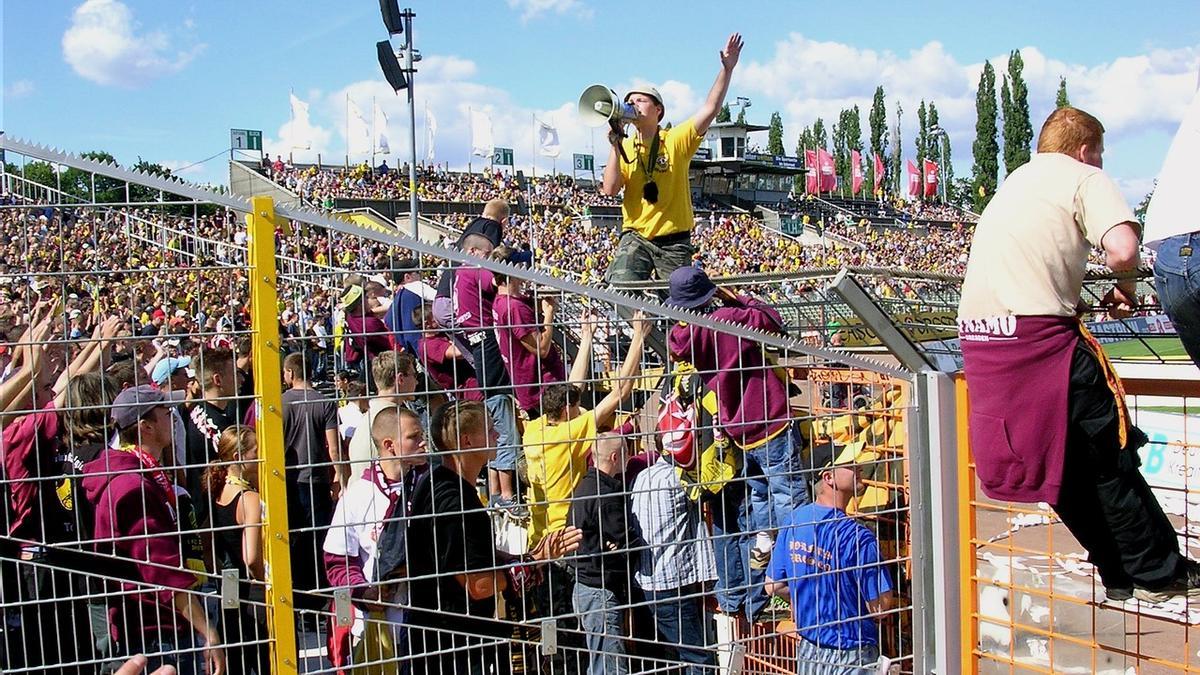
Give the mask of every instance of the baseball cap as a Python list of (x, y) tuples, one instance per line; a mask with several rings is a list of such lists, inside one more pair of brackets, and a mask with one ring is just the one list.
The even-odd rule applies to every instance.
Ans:
[(185, 369), (191, 365), (192, 359), (188, 356), (181, 356), (179, 357), (170, 357), (164, 358), (157, 362), (154, 368), (151, 376), (154, 383), (160, 386), (166, 383), (175, 371), (182, 368)]
[(113, 403), (111, 417), (118, 429), (125, 429), (134, 425), (155, 407), (169, 405), (170, 401), (162, 391), (151, 385), (140, 385), (125, 389), (118, 394)]
[(716, 286), (703, 270), (690, 266), (677, 268), (669, 277), (669, 296), (666, 300), (666, 304), (688, 309), (700, 307), (708, 303), (718, 290)]
[(878, 454), (872, 451), (864, 451), (865, 442), (861, 441), (851, 442), (841, 446), (834, 444), (831, 439), (818, 442), (814, 442), (810, 455), (809, 467), (814, 477), (824, 470), (839, 466), (850, 466), (872, 461), (877, 458)]
[(623, 100), (628, 103), (630, 97), (634, 94), (642, 94), (653, 98), (658, 104), (664, 108), (663, 113), (660, 113), (659, 118), (660, 122), (666, 109), (662, 97), (657, 89), (647, 83), (642, 83), (634, 86), (627, 92)]

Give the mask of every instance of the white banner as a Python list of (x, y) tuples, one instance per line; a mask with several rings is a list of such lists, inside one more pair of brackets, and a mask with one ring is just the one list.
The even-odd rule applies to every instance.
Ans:
[[(307, 134), (311, 127), (309, 120), (309, 106), (293, 94), (289, 93), (292, 118), (289, 133), (292, 148), (306, 150), (311, 149), (312, 139)], [(297, 132), (304, 129), (303, 134)]]
[(370, 129), (360, 110), (353, 100), (347, 98), (347, 145), (349, 154), (363, 154), (371, 152), (372, 144)]
[(426, 106), (425, 114), (426, 116), (426, 162), (433, 162), (435, 154), (435, 141), (437, 130), (437, 125), (436, 118), (430, 109)]
[(387, 137), (387, 116), (377, 102), (374, 102), (373, 107), (374, 148), (376, 152), (383, 154), (390, 154), (390, 150)]
[(559, 136), (556, 128), (543, 121), (535, 119), (536, 132), (538, 141), (539, 152), (543, 157), (557, 158), (560, 153), (560, 145)]
[(489, 116), (481, 111), (471, 110), (470, 114), (472, 141), (472, 155), (491, 158), (495, 147), (492, 131), (492, 124)]

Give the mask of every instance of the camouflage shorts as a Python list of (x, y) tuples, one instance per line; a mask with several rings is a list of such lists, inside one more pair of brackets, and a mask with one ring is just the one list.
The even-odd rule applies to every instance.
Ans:
[(606, 275), (606, 280), (611, 283), (646, 281), (654, 277), (665, 281), (675, 269), (691, 264), (695, 249), (691, 242), (690, 233), (684, 233), (648, 240), (632, 230), (625, 230), (619, 240)]

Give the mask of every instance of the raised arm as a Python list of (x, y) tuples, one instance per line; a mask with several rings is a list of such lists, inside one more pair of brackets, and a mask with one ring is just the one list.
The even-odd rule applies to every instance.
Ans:
[(651, 323), (640, 310), (633, 316), (633, 338), (626, 356), (611, 391), (595, 408), (596, 428), (607, 427), (612, 423), (617, 407), (632, 391), (634, 383), (633, 378), (640, 370), (640, 361), (646, 336), (651, 329)]
[(580, 326), (580, 345), (567, 380), (570, 383), (582, 383), (588, 376), (590, 369), (594, 335), (596, 327), (595, 317), (589, 314), (584, 316)]
[(693, 123), (697, 133), (702, 136), (706, 133), (722, 106), (727, 93), (733, 71), (738, 61), (743, 44), (743, 40), (738, 32), (730, 35), (724, 48), (719, 54), (721, 67), (706, 99), (697, 113), (693, 116)]
[(608, 135), (610, 146), (609, 157), (604, 169), (600, 190), (601, 194), (608, 196), (617, 196), (621, 191), (624, 185), (624, 178), (620, 168), (622, 160), (618, 149), (622, 139), (615, 131), (610, 131)]

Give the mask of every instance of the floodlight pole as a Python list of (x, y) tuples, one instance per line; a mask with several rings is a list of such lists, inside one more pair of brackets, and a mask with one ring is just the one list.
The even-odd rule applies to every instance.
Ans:
[(413, 45), (414, 39), (412, 25), (412, 20), (416, 14), (410, 9), (406, 8), (402, 15), (404, 20), (406, 41), (404, 49), (405, 69), (408, 74), (407, 98), (410, 115), (410, 160), (409, 164), (410, 214), (411, 233), (414, 238), (418, 238), (418, 206), (416, 172), (416, 162), (417, 158), (416, 147), (414, 82), (416, 72), (413, 51)]

